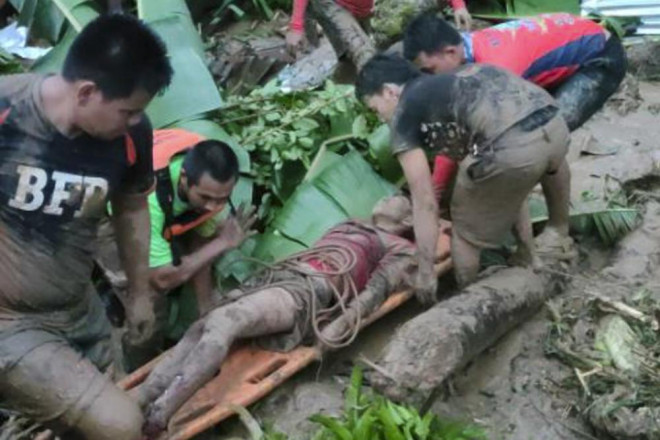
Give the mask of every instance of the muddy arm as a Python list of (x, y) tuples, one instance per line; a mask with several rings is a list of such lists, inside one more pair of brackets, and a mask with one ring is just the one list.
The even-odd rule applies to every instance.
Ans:
[(156, 325), (156, 318), (154, 308), (155, 295), (149, 285), (149, 273), (148, 264), (150, 229), (150, 221), (146, 194), (121, 194), (114, 197), (112, 201), (113, 215), (112, 220), (116, 233), (117, 244), (121, 262), (127, 276), (127, 295), (125, 307), (126, 311), (127, 340), (134, 346), (151, 337)]
[(167, 291), (177, 287), (183, 284), (189, 280), (223, 253), (233, 247), (229, 245), (220, 239), (214, 239), (191, 254), (183, 257), (179, 266), (175, 266), (170, 264), (150, 269), (150, 281), (153, 287), (160, 291)]

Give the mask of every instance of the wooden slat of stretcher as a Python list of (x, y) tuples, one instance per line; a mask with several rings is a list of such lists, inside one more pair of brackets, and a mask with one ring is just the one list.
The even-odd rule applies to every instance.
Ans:
[[(223, 363), (220, 373), (210, 381), (180, 408), (170, 422), (168, 428), (169, 436), (163, 437), (169, 440), (187, 440), (217, 424), (235, 413), (232, 407), (237, 406), (247, 407), (264, 397), (292, 376), (322, 356), (321, 347), (299, 347), (287, 353), (272, 352), (250, 345), (240, 345), (232, 350)], [(408, 290), (392, 294), (381, 307), (361, 322), (361, 329), (400, 306), (412, 297), (412, 290)], [(438, 276), (447, 273), (451, 268), (449, 235), (441, 234), (438, 245), (438, 262), (436, 269)], [(121, 388), (129, 390), (143, 382), (163, 354), (118, 383)]]

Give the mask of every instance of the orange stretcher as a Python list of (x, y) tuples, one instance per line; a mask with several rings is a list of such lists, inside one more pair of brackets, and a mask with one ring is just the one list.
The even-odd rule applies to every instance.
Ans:
[[(301, 346), (287, 353), (269, 351), (247, 344), (241, 344), (233, 348), (223, 363), (219, 374), (211, 380), (185, 403), (171, 419), (168, 426), (168, 433), (161, 438), (169, 440), (186, 440), (212, 427), (235, 413), (233, 409), (237, 406), (247, 407), (264, 397), (296, 373), (315, 361), (320, 360), (323, 354), (321, 347), (311, 347)], [(412, 290), (405, 290), (391, 295), (377, 310), (361, 322), (363, 328), (400, 306), (413, 296)], [(438, 244), (436, 271), (439, 276), (448, 272), (452, 266), (450, 255), (450, 240), (447, 231), (443, 228)], [(122, 389), (129, 390), (143, 382), (163, 354), (140, 368), (122, 380), (118, 384)]]

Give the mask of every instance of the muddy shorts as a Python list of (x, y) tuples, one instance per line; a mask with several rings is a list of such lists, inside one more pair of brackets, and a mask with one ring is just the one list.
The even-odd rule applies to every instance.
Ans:
[[(312, 322), (319, 317), (314, 315), (314, 310), (318, 311), (329, 306), (334, 298), (333, 291), (328, 281), (323, 277), (309, 277), (305, 275), (289, 271), (274, 271), (273, 283), (281, 283), (281, 289), (283, 294), (289, 293), (293, 298), (296, 305), (295, 323), (293, 328), (287, 332), (258, 338), (258, 344), (265, 349), (282, 352), (287, 352), (302, 344), (314, 344), (314, 332)], [(255, 285), (260, 285), (261, 289), (270, 287), (266, 284), (260, 284), (258, 280)], [(311, 282), (313, 288), (309, 288)]]
[(621, 42), (616, 36), (612, 35), (599, 55), (583, 65), (570, 77), (551, 92), (556, 100), (567, 123), (570, 131), (577, 129), (602, 107), (609, 97), (616, 92), (619, 86), (624, 79), (627, 67), (627, 61), (625, 51)]
[(20, 413), (38, 422), (49, 422), (48, 427), (74, 426), (84, 412), (102, 393), (106, 387), (115, 387), (110, 379), (98, 370), (107, 367), (112, 361), (110, 345), (110, 325), (105, 316), (103, 307), (97, 295), (89, 295), (90, 299), (86, 314), (66, 325), (53, 325), (50, 321), (47, 326), (38, 316), (33, 317), (25, 316), (14, 322), (0, 321), (0, 407), (6, 410)]
[(564, 159), (568, 149), (569, 135), (565, 122), (555, 111), (550, 120), (533, 129), (527, 124), (518, 124), (510, 129), (493, 144), (491, 152), (485, 153), (478, 157), (468, 156), (460, 163), (451, 202), (453, 228), (463, 239), (480, 248), (495, 248), (500, 245), (517, 220), (520, 210), (529, 193), (544, 175), (552, 173), (557, 170)]

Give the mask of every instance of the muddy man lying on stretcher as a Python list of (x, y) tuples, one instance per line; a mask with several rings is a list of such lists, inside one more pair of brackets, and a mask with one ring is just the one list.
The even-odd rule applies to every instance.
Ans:
[(374, 207), (372, 222), (346, 221), (331, 229), (308, 251), (283, 260), (254, 277), (242, 290), (240, 298), (234, 302), (217, 308), (194, 324), (176, 346), (155, 368), (137, 392), (139, 401), (146, 414), (145, 434), (153, 437), (166, 428), (168, 420), (193, 394), (215, 375), (234, 341), (241, 338), (263, 337), (261, 343), (272, 350), (288, 351), (303, 343), (318, 343), (334, 348), (350, 343), (356, 335), (360, 319), (373, 311), (398, 289), (410, 287), (416, 267), (416, 247), (408, 238), (412, 232), (412, 210), (409, 200), (402, 196), (394, 196), (382, 200)]

